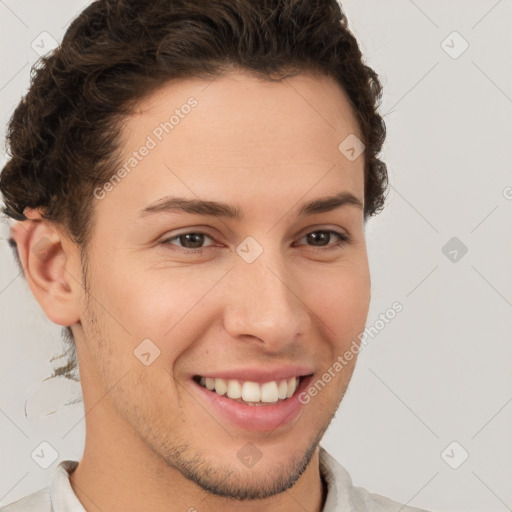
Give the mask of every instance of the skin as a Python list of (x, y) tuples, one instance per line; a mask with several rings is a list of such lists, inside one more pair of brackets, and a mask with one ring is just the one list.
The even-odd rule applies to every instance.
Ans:
[[(26, 211), (31, 218), (13, 228), (28, 283), (47, 316), (58, 325), (71, 325), (75, 334), (86, 416), (85, 454), (69, 480), (86, 510), (218, 511), (295, 510), (321, 511), (323, 503), (318, 444), (342, 400), (354, 368), (355, 358), (303, 408), (297, 419), (268, 433), (245, 430), (218, 415), (192, 393), (190, 375), (248, 366), (311, 365), (318, 379), (363, 331), (371, 297), (363, 210), (352, 204), (328, 212), (298, 217), (301, 204), (345, 190), (364, 202), (363, 156), (349, 162), (337, 147), (350, 133), (361, 134), (344, 91), (330, 78), (304, 73), (277, 83), (262, 80), (243, 71), (232, 71), (210, 82), (197, 79), (168, 84), (144, 100), (123, 126), (123, 155), (128, 157), (168, 115), (194, 95), (199, 103), (127, 176), (100, 200), (94, 198), (94, 228), (88, 249), (87, 294), (84, 290), (79, 251), (61, 228), (41, 218), (39, 209)], [(166, 196), (222, 201), (243, 210), (243, 220), (168, 211), (141, 217), (138, 212)], [(133, 350), (147, 337), (162, 351), (149, 367), (134, 357)], [(264, 250), (250, 265), (236, 253), (236, 247), (251, 235)], [(262, 457), (251, 469), (243, 465), (236, 454), (249, 441), (260, 450)], [(187, 242), (174, 236), (197, 232), (205, 232), (202, 254), (183, 246)], [(352, 241), (343, 243), (334, 234), (321, 245), (304, 235), (332, 230), (348, 234)], [(34, 246), (47, 243), (46, 258), (39, 258)]]

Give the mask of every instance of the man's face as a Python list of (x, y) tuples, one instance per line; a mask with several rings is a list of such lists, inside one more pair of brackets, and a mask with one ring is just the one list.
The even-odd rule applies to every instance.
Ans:
[[(104, 187), (94, 200), (94, 230), (88, 250), (88, 282), (90, 296), (81, 301), (80, 324), (75, 332), (86, 408), (100, 402), (103, 414), (89, 419), (100, 436), (137, 439), (135, 450), (145, 450), (211, 492), (240, 499), (268, 497), (291, 487), (305, 469), (341, 401), (353, 371), (354, 359), (303, 405), (297, 395), (311, 387), (351, 345), (364, 328), (369, 305), (370, 285), (362, 209), (351, 203), (332, 209), (300, 211), (306, 203), (343, 193), (364, 201), (363, 155), (351, 161), (337, 147), (350, 134), (361, 135), (344, 92), (333, 80), (303, 74), (276, 84), (238, 71), (212, 81), (188, 80), (168, 85), (144, 100), (123, 127), (122, 165), (132, 159), (115, 185)], [(240, 217), (212, 215), (205, 210), (151, 208), (173, 198), (224, 203), (239, 211)], [(268, 401), (254, 406), (221, 394), (225, 385), (233, 396), (241, 392), (247, 401), (256, 401), (258, 394)], [(301, 376), (299, 387), (290, 398), (279, 398), (291, 393), (295, 376)], [(177, 112), (167, 133), (159, 126)], [(191, 108), (183, 107), (191, 96), (197, 101)]]

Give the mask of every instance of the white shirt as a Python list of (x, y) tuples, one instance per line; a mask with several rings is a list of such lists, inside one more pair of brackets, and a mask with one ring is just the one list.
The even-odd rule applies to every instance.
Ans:
[[(320, 471), (327, 485), (327, 497), (322, 512), (428, 512), (424, 510), (402, 505), (383, 496), (375, 494), (371, 494), (363, 488), (354, 486), (348, 473), (324, 448), (320, 446), (319, 458), (320, 462)], [(0, 509), (0, 512), (86, 512), (74, 492), (69, 481), (69, 475), (78, 465), (78, 461), (64, 460), (56, 467), (49, 486), (25, 497)]]

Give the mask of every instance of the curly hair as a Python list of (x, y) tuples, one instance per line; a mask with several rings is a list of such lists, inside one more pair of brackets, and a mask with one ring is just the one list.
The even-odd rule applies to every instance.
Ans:
[[(60, 45), (33, 67), (30, 88), (13, 113), (7, 132), (8, 160), (0, 175), (0, 189), (4, 203), (3, 212), (6, 216), (22, 221), (26, 207), (42, 208), (44, 218), (61, 226), (84, 254), (93, 224), (93, 190), (113, 176), (120, 159), (120, 126), (140, 100), (170, 81), (188, 78), (212, 79), (234, 68), (248, 70), (268, 80), (277, 80), (308, 70), (333, 77), (347, 94), (360, 128), (364, 145), (364, 215), (366, 219), (383, 209), (388, 182), (386, 165), (378, 158), (386, 133), (385, 122), (377, 112), (383, 89), (375, 71), (365, 65), (357, 41), (349, 29), (346, 17), (336, 0), (151, 0), (98, 0), (89, 5), (70, 25)], [(69, 326), (66, 335), (73, 338)]]

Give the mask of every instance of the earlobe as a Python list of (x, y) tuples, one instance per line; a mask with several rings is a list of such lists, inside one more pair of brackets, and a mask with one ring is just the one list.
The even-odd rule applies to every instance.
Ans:
[(61, 241), (61, 234), (52, 223), (43, 218), (40, 211), (28, 209), (24, 212), (29, 220), (21, 221), (11, 228), (11, 236), (16, 242), (20, 261), (27, 282), (32, 292), (47, 316), (54, 323), (64, 326), (71, 326), (80, 320), (78, 312), (78, 295), (80, 291), (80, 281), (79, 276), (73, 276), (70, 261), (73, 255), (66, 252)]

